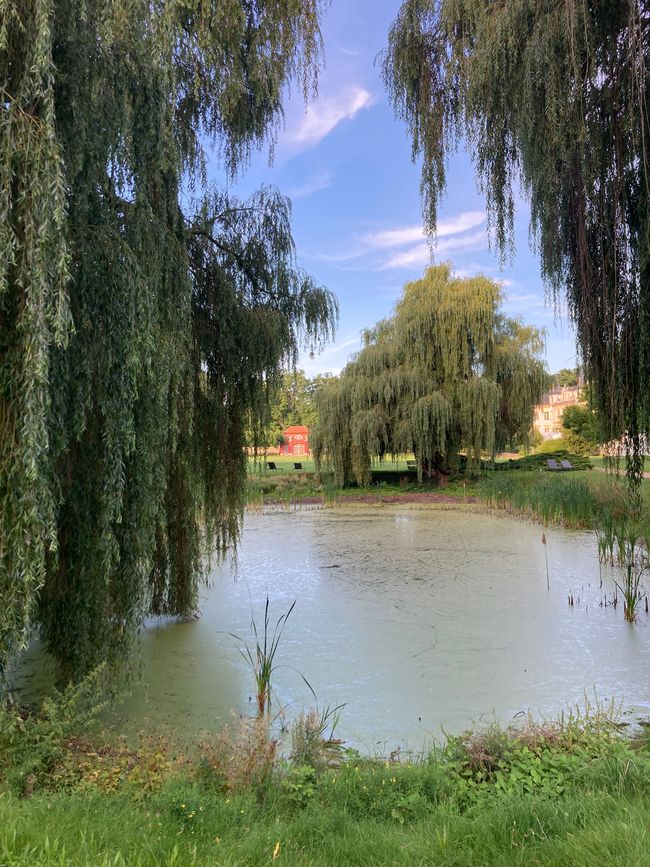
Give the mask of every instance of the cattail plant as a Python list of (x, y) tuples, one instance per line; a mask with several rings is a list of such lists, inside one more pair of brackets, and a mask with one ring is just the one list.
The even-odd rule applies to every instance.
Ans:
[[(256, 692), (257, 714), (261, 718), (270, 712), (272, 697), (272, 675), (276, 669), (275, 658), (282, 634), (287, 621), (296, 604), (296, 599), (286, 612), (278, 618), (271, 633), (270, 624), (270, 601), (267, 594), (264, 613), (263, 630), (260, 636), (254, 616), (251, 614), (251, 626), (253, 630), (255, 641), (254, 649), (244, 642), (244, 647), (237, 650), (253, 673), (255, 682)], [(236, 640), (242, 642), (241, 638), (233, 633), (228, 633)]]

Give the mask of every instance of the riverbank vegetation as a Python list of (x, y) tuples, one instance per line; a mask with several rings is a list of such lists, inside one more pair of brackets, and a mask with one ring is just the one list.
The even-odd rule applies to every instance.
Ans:
[[(318, 714), (301, 715), (294, 725), (292, 744), (285, 758), (259, 721), (244, 721), (233, 734), (203, 735), (198, 744), (177, 746), (162, 737), (129, 746), (110, 737), (107, 742), (100, 735), (72, 737), (52, 703), (47, 714), (21, 723), (6, 710), (2, 712), (0, 730), (0, 861), (10, 867), (53, 865), (258, 865), (274, 863), (298, 865), (433, 864), (648, 864), (647, 804), (650, 797), (650, 754), (647, 737), (623, 737), (614, 707), (569, 713), (554, 722), (525, 721), (508, 729), (493, 725), (457, 736), (421, 755), (368, 758), (348, 750), (318, 730)], [(24, 756), (39, 753), (40, 761), (23, 765)]]

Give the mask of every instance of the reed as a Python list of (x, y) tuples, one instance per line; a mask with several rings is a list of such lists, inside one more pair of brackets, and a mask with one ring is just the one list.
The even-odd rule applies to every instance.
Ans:
[(641, 592), (641, 578), (644, 567), (637, 564), (631, 560), (626, 563), (624, 570), (624, 579), (622, 584), (615, 582), (617, 587), (621, 592), (624, 604), (624, 617), (630, 624), (636, 621), (643, 596)]
[(265, 604), (263, 624), (263, 629), (259, 630), (252, 612), (251, 613), (251, 626), (254, 636), (254, 645), (253, 649), (237, 635), (233, 633), (228, 633), (232, 638), (243, 643), (244, 647), (238, 647), (238, 651), (252, 672), (254, 677), (256, 692), (257, 713), (260, 718), (270, 713), (272, 701), (272, 682), (273, 674), (276, 669), (275, 659), (284, 628), (296, 604), (295, 599), (287, 611), (279, 617), (271, 630), (270, 601), (267, 593)]

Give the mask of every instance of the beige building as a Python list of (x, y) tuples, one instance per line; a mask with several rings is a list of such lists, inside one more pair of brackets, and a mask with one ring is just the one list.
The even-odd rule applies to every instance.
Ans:
[(583, 388), (582, 383), (575, 386), (564, 386), (554, 388), (545, 395), (541, 403), (536, 406), (534, 412), (533, 428), (540, 433), (543, 439), (556, 439), (561, 437), (561, 422), (564, 411), (567, 407), (579, 405), (586, 405), (586, 401), (580, 399), (580, 394)]

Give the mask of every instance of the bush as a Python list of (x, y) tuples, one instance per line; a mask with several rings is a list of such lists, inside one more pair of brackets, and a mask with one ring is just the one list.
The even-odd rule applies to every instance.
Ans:
[(313, 709), (298, 716), (292, 726), (291, 731), (292, 746), (290, 755), (290, 759), (294, 765), (311, 767), (317, 770), (323, 770), (326, 766), (338, 765), (341, 760), (341, 750), (342, 742), (334, 737), (334, 731), (338, 723), (340, 706), (333, 708), (326, 707), (322, 712)]
[(208, 780), (215, 779), (220, 787), (229, 792), (242, 792), (250, 788), (261, 790), (271, 777), (275, 766), (278, 744), (275, 738), (269, 737), (267, 720), (258, 718), (242, 718), (238, 729), (234, 733), (229, 726), (217, 734), (204, 732), (199, 740), (199, 753), (202, 761), (203, 771)]
[(51, 773), (54, 767), (66, 753), (69, 742), (83, 733), (95, 722), (100, 712), (106, 707), (105, 668), (100, 666), (80, 683), (66, 687), (62, 692), (56, 691), (51, 698), (46, 699), (38, 713), (29, 713), (16, 708), (0, 708), (0, 778), (5, 779), (13, 789), (28, 796)]

